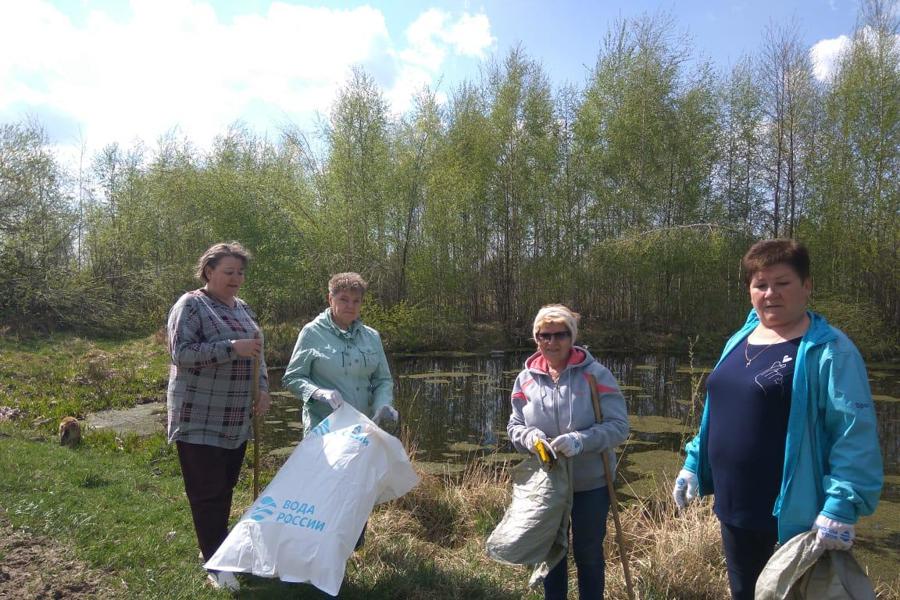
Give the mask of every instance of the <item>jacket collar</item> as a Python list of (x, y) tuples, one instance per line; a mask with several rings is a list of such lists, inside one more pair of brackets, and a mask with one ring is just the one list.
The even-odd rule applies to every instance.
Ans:
[[(575, 366), (580, 366), (588, 362), (593, 359), (587, 351), (581, 347), (573, 346), (570, 351), (566, 366), (566, 369)], [(526, 369), (532, 370), (542, 374), (549, 374), (549, 366), (543, 355), (538, 351), (528, 358), (525, 363)]]
[[(830, 341), (836, 337), (834, 330), (823, 316), (810, 310), (806, 310), (807, 314), (810, 319), (810, 325), (807, 331), (803, 336), (804, 341), (814, 344), (818, 344)], [(749, 334), (759, 323), (759, 318), (755, 309), (751, 309), (745, 322), (744, 326), (739, 333), (743, 333), (742, 338)]]
[(333, 334), (340, 337), (351, 337), (355, 336), (361, 326), (361, 320), (357, 319), (352, 322), (348, 330), (342, 330), (334, 321), (332, 317), (330, 308), (326, 308), (320, 316), (325, 317), (321, 319), (323, 324), (327, 328), (332, 331)]
[[(807, 309), (807, 314), (810, 319), (810, 325), (807, 331), (803, 336), (801, 343), (807, 347), (826, 343), (836, 338), (836, 333), (823, 316)], [(728, 340), (717, 364), (721, 361), (752, 332), (759, 323), (759, 319), (755, 309), (751, 309), (743, 327)]]

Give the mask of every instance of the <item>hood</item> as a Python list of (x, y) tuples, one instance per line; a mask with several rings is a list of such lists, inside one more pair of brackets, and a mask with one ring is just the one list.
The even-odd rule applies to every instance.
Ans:
[[(573, 346), (570, 351), (569, 357), (567, 362), (566, 369), (573, 367), (586, 365), (595, 360), (586, 349), (577, 346)], [(531, 371), (547, 375), (549, 371), (547, 362), (543, 355), (538, 351), (525, 360), (525, 368)]]

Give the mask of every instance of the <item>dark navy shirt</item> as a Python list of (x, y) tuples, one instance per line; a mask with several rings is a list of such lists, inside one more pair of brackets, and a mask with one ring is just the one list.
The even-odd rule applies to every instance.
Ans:
[(794, 365), (801, 337), (769, 346), (740, 343), (709, 375), (707, 386), (709, 397), (709, 426), (708, 450), (715, 494), (714, 511), (722, 522), (733, 526), (762, 531), (777, 532), (777, 523), (772, 511), (781, 486)]

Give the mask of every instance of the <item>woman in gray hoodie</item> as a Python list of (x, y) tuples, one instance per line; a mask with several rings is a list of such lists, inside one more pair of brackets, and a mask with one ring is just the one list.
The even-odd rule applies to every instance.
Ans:
[[(524, 370), (517, 376), (512, 393), (512, 410), (507, 428), (510, 440), (518, 450), (537, 453), (537, 442), (541, 441), (556, 453), (572, 458), (573, 506), (571, 515), (572, 547), (578, 575), (579, 596), (582, 600), (603, 598), (604, 566), (603, 545), (610, 502), (601, 453), (624, 442), (629, 430), (625, 401), (612, 374), (585, 349), (575, 345), (578, 315), (566, 307), (558, 304), (541, 307), (534, 321), (533, 332), (538, 351), (527, 359)], [(567, 560), (563, 559), (549, 573), (544, 581), (545, 599), (565, 599), (568, 593)], [(588, 375), (593, 375), (600, 402), (602, 423), (595, 419)]]

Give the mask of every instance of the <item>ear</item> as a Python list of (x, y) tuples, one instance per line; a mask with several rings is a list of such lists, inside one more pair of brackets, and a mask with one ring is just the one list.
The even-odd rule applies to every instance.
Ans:
[(812, 290), (812, 278), (813, 277), (809, 276), (803, 281), (803, 287), (806, 291), (808, 295), (811, 294)]

